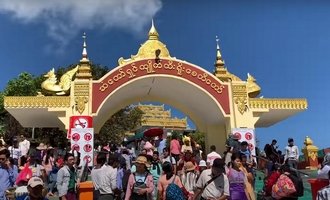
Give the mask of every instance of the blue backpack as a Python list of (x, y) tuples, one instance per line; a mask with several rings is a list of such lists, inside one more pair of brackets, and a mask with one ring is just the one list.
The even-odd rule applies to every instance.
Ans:
[(172, 181), (168, 186), (166, 189), (166, 200), (185, 200), (185, 198), (184, 194), (182, 190), (179, 186), (174, 183), (176, 176), (175, 174), (174, 177)]

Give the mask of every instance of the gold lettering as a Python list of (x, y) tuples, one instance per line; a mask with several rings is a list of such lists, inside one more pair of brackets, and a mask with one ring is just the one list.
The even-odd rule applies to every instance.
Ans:
[(171, 70), (174, 69), (173, 63), (170, 59), (170, 61), (167, 62), (169, 63), (164, 64), (164, 68), (167, 69)]
[(204, 73), (203, 72), (202, 79), (200, 79), (204, 82), (205, 82), (208, 76), (208, 74)]
[(198, 73), (196, 71), (192, 71), (191, 75), (194, 77), (196, 77)]
[(222, 85), (219, 87), (219, 85), (217, 90), (216, 88), (216, 92), (220, 94), (221, 92), (222, 94), (222, 92), (225, 87)]
[(135, 63), (132, 63), (131, 66), (132, 66), (132, 70), (133, 72), (137, 72), (138, 70), (138, 69), (135, 65)]
[(189, 68), (187, 68), (186, 71), (187, 74), (190, 74), (191, 73), (191, 69)]
[(112, 79), (110, 79), (107, 81), (109, 85), (112, 85), (114, 83)]
[(151, 64), (143, 64), (145, 65), (140, 65), (139, 69), (140, 67), (140, 70), (145, 70), (148, 74), (153, 73), (155, 72)]
[(181, 76), (183, 71), (183, 68), (181, 63), (180, 62), (176, 68), (177, 70), (177, 74)]
[(108, 84), (107, 83), (104, 83), (100, 86), (99, 90), (103, 92), (108, 88)]
[(209, 79), (208, 79), (205, 81), (207, 85), (210, 85), (211, 84), (211, 80)]
[(121, 77), (120, 79), (124, 77), (125, 77), (125, 73), (122, 69), (121, 67), (119, 70)]
[(155, 69), (161, 69), (162, 67), (162, 63), (160, 62), (158, 63), (154, 63), (153, 66)]
[(128, 78), (130, 78), (128, 79), (132, 78), (136, 76), (133, 71), (132, 69), (127, 69), (126, 72), (129, 76)]
[(212, 87), (214, 89), (217, 85), (214, 83), (212, 83), (211, 85), (211, 89)]
[(119, 74), (118, 74), (114, 76), (113, 79), (116, 83), (117, 81), (121, 79), (119, 79)]

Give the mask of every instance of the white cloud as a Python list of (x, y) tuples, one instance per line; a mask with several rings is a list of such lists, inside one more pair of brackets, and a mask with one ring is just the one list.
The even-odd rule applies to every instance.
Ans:
[(60, 43), (61, 46), (65, 46), (67, 42), (83, 30), (91, 29), (95, 27), (101, 28), (120, 28), (132, 31), (138, 32), (142, 30), (143, 26), (150, 22), (153, 17), (161, 7), (161, 0), (0, 0), (0, 12), (3, 13), (10, 14), (12, 17), (25, 23), (44, 23), (48, 28), (48, 35)]

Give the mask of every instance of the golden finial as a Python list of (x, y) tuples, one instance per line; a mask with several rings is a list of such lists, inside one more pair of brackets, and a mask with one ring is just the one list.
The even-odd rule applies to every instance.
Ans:
[(83, 39), (83, 45), (82, 58), (84, 59), (88, 59), (87, 55), (87, 51), (86, 38), (86, 33), (84, 32), (82, 37)]
[(152, 24), (150, 30), (149, 31), (149, 35), (148, 33), (149, 37), (149, 40), (158, 40), (159, 39), (159, 35), (154, 25), (154, 22), (152, 18)]
[(216, 62), (215, 66), (217, 67), (218, 66), (224, 66), (224, 62), (221, 55), (220, 50), (219, 43), (219, 39), (217, 35), (216, 38), (216, 45), (217, 43), (216, 47), (217, 49), (216, 58)]

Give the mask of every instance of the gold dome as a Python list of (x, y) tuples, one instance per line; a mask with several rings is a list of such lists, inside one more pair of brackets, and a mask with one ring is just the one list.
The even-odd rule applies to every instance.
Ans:
[(152, 24), (148, 34), (148, 40), (143, 44), (141, 46), (138, 51), (137, 55), (133, 55), (128, 59), (124, 59), (122, 56), (118, 61), (119, 65), (122, 65), (138, 59), (153, 58), (171, 58), (170, 54), (165, 44), (164, 44), (160, 41), (159, 40), (159, 35), (154, 25), (153, 21), (152, 20)]
[(313, 142), (310, 137), (306, 136), (305, 141), (304, 139), (304, 143), (307, 147), (309, 145), (313, 145)]

